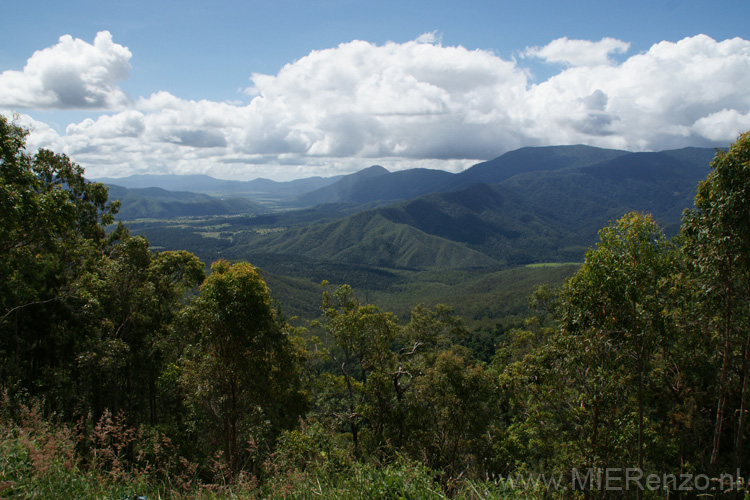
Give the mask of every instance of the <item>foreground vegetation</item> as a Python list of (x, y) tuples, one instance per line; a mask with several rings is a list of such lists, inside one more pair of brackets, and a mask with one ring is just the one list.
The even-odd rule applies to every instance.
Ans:
[(258, 269), (245, 262), (215, 261), (206, 277), (204, 262), (186, 251), (153, 252), (145, 238), (131, 235), (124, 225), (105, 232), (117, 210), (102, 185), (84, 182), (83, 171), (66, 157), (43, 150), (32, 156), (24, 151), (25, 131), (0, 117), (2, 153), (0, 199), (0, 496), (15, 498), (319, 498), (721, 498), (744, 495), (750, 464), (746, 444), (750, 356), (750, 134), (745, 134), (726, 152), (718, 152), (708, 178), (699, 186), (694, 209), (685, 212), (680, 235), (668, 240), (651, 216), (632, 212), (601, 230), (599, 243), (563, 287), (539, 286), (529, 299), (529, 314), (518, 328), (506, 329), (489, 350), (450, 308), (437, 304), (417, 305), (401, 317), (359, 299), (354, 287), (325, 285), (318, 299), (320, 318), (307, 324), (285, 318)]
[[(196, 465), (174, 455), (175, 449), (164, 436), (147, 438), (116, 420), (109, 420), (97, 429), (97, 435), (91, 440), (84, 438), (89, 451), (85, 459), (78, 450), (82, 437), (75, 429), (52, 425), (42, 419), (37, 408), (24, 408), (20, 426), (12, 424), (4, 416), (0, 444), (0, 494), (5, 498), (122, 498), (203, 499), (207, 500), (237, 498), (249, 499), (272, 498), (308, 499), (317, 498), (343, 499), (398, 498), (425, 499), (490, 499), (541, 498), (541, 487), (530, 483), (525, 489), (506, 480), (478, 481), (462, 481), (447, 492), (434, 480), (434, 474), (420, 463), (403, 459), (392, 460), (387, 463), (365, 463), (347, 459), (333, 465), (320, 463), (312, 470), (302, 471), (298, 469), (278, 470), (284, 463), (273, 459), (265, 465), (270, 476), (263, 482), (247, 475), (230, 476), (222, 463), (214, 462), (211, 467), (212, 481), (206, 482), (199, 477)], [(133, 444), (138, 448), (138, 455), (132, 460), (125, 459), (125, 448)]]

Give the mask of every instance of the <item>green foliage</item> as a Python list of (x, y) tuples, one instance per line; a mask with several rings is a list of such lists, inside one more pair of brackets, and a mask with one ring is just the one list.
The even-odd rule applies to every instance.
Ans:
[[(601, 243), (587, 255), (585, 264), (567, 283), (562, 292), (560, 310), (560, 330), (523, 362), (522, 374), (530, 385), (529, 407), (535, 420), (556, 422), (536, 438), (537, 428), (527, 437), (541, 452), (563, 469), (575, 467), (637, 467), (644, 471), (644, 458), (650, 458), (644, 445), (649, 422), (657, 422), (669, 416), (658, 414), (650, 395), (658, 389), (652, 375), (656, 366), (664, 357), (671, 358), (672, 330), (665, 312), (668, 305), (669, 273), (672, 268), (673, 254), (666, 240), (650, 217), (632, 213), (600, 231)], [(661, 466), (650, 459), (649, 466)]]
[(24, 150), (27, 131), (0, 116), (0, 143), (2, 147), (2, 161), (0, 165), (0, 306), (0, 384), (15, 390), (22, 390), (41, 395), (51, 392), (50, 404), (72, 402), (76, 375), (71, 363), (79, 346), (77, 339), (76, 310), (79, 304), (77, 286), (86, 278), (87, 266), (96, 260), (105, 242), (105, 225), (111, 223), (117, 210), (117, 203), (107, 203), (107, 189), (102, 185), (85, 182), (82, 168), (65, 156), (42, 150), (32, 156)]
[(282, 431), (277, 441), (276, 449), (269, 459), (266, 464), (267, 474), (277, 480), (296, 474), (315, 477), (326, 482), (334, 481), (337, 476), (350, 473), (355, 462), (353, 451), (343, 439), (336, 429), (326, 428), (321, 422), (311, 419), (306, 422), (302, 421), (299, 429), (288, 430)]
[[(345, 406), (334, 413), (349, 432), (356, 453), (379, 456), (391, 456), (395, 450), (404, 450), (408, 456), (421, 459), (430, 467), (439, 470), (444, 486), (460, 476), (469, 464), (485, 456), (483, 436), (487, 431), (496, 411), (493, 377), (469, 360), (469, 350), (451, 344), (469, 333), (445, 305), (429, 309), (421, 305), (412, 310), (410, 323), (398, 328), (394, 317), (370, 305), (361, 305), (349, 286), (340, 286), (334, 293), (324, 292), (323, 308), (327, 320), (324, 326), (340, 350), (341, 358), (337, 359), (334, 351), (334, 359), (341, 372), (338, 394)], [(334, 380), (329, 379), (328, 388)]]
[(179, 353), (174, 350), (171, 326), (184, 304), (184, 297), (204, 279), (204, 266), (195, 256), (183, 251), (152, 253), (146, 240), (140, 237), (130, 237), (123, 225), (110, 234), (107, 252), (81, 283), (76, 292), (84, 299), (80, 319), (85, 326), (76, 359), (77, 365), (82, 381), (88, 389), (85, 403), (93, 412), (94, 420), (107, 409), (116, 412), (123, 408), (139, 408), (138, 412), (129, 416), (134, 423), (147, 422), (155, 424), (163, 420), (158, 407), (160, 400), (171, 396), (158, 391), (157, 381), (165, 367), (176, 359)]
[[(742, 464), (742, 452), (747, 409), (748, 380), (750, 376), (750, 236), (748, 221), (750, 217), (750, 133), (745, 132), (727, 151), (718, 151), (711, 165), (711, 172), (706, 180), (699, 184), (695, 200), (695, 209), (685, 212), (683, 231), (686, 252), (690, 263), (691, 290), (700, 305), (697, 314), (703, 330), (711, 339), (710, 351), (720, 369), (716, 386), (717, 398), (711, 457), (711, 463), (714, 467), (722, 463), (727, 464), (729, 460), (721, 460), (721, 448), (734, 448), (733, 466), (738, 467)], [(731, 443), (727, 443), (728, 431), (725, 421), (731, 408), (737, 408), (736, 429)]]
[(222, 199), (196, 193), (172, 191), (156, 188), (129, 189), (116, 185), (109, 184), (109, 197), (118, 200), (121, 204), (117, 219), (124, 221), (131, 221), (144, 218), (153, 219), (174, 219), (184, 217), (248, 214), (263, 212), (262, 207), (252, 201), (242, 198), (236, 198)]
[[(137, 430), (123, 424), (122, 419), (106, 413), (88, 435), (81, 426), (73, 427), (44, 419), (39, 406), (12, 408), (6, 398), (0, 405), (3, 416), (0, 420), (0, 494), (13, 498), (123, 498), (136, 493), (162, 495), (167, 498), (180, 498), (184, 492), (197, 489), (196, 466), (177, 454), (174, 446), (165, 435), (154, 433), (147, 435), (142, 428)], [(5, 412), (16, 409), (19, 417), (10, 420)]]
[[(486, 436), (491, 423), (498, 412), (499, 397), (494, 377), (483, 368), (470, 362), (467, 350), (455, 347), (451, 350), (440, 352), (430, 367), (425, 367), (422, 375), (414, 378), (411, 397), (407, 404), (407, 448), (413, 457), (427, 457), (425, 461), (430, 468), (443, 471), (445, 483), (458, 477), (468, 469), (482, 467), (475, 465), (488, 455)], [(487, 471), (480, 469), (473, 474), (483, 474)]]
[(212, 273), (201, 286), (199, 297), (192, 303), (186, 313), (187, 324), (195, 333), (194, 344), (188, 346), (182, 362), (181, 384), (195, 417), (206, 423), (199, 427), (202, 439), (206, 439), (209, 446), (221, 448), (233, 472), (239, 472), (251, 458), (257, 446), (270, 440), (283, 428), (291, 425), (304, 411), (304, 404), (298, 392), (299, 380), (291, 343), (276, 319), (267, 286), (253, 267), (246, 263), (231, 264), (226, 261), (218, 261), (212, 265)]

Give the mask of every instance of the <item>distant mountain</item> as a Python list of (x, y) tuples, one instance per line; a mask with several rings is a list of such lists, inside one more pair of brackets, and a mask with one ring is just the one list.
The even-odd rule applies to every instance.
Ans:
[(295, 229), (252, 239), (244, 245), (236, 245), (223, 253), (230, 258), (238, 258), (251, 253), (265, 253), (297, 255), (320, 260), (375, 267), (416, 269), (435, 266), (449, 268), (464, 268), (485, 267), (500, 264), (492, 258), (450, 240), (426, 233), (411, 225), (395, 223), (389, 220), (376, 210), (368, 210), (334, 222)]
[[(242, 258), (261, 252), (388, 268), (424, 269), (453, 267), (462, 268), (547, 262), (581, 261), (586, 248), (596, 243), (598, 229), (632, 210), (651, 212), (668, 232), (675, 233), (683, 210), (691, 205), (697, 184), (706, 177), (715, 151), (697, 148), (656, 153), (609, 152), (592, 148), (571, 148), (564, 152), (576, 155), (555, 155), (557, 168), (543, 168), (544, 162), (527, 162), (532, 171), (501, 162), (484, 166), (475, 178), (506, 179), (493, 185), (477, 183), (463, 189), (426, 195), (387, 206), (367, 210), (322, 224), (311, 224), (263, 236), (253, 235), (236, 241), (237, 245), (225, 250), (230, 258)], [(385, 182), (392, 174), (377, 169), (367, 184), (389, 185)], [(350, 196), (362, 187), (352, 181), (343, 192)], [(569, 159), (574, 156), (582, 159), (582, 166)], [(596, 163), (596, 157), (605, 159)]]
[(222, 199), (199, 193), (171, 191), (155, 187), (129, 189), (125, 187), (109, 184), (109, 200), (120, 200), (121, 207), (116, 219), (125, 221), (146, 218), (169, 219), (188, 216), (232, 215), (239, 214), (252, 214), (264, 211), (263, 207), (249, 200), (242, 198), (232, 198)]
[(311, 206), (323, 203), (347, 202), (352, 203), (369, 203), (379, 201), (392, 201), (409, 199), (438, 191), (451, 182), (455, 175), (445, 171), (426, 169), (412, 169), (394, 172), (390, 172), (381, 166), (373, 166), (356, 173), (345, 176), (336, 183), (302, 195), (291, 201), (294, 206)]
[(307, 192), (315, 190), (338, 181), (343, 176), (336, 176), (327, 178), (319, 177), (304, 178), (286, 182), (280, 182), (262, 178), (249, 181), (235, 181), (218, 179), (205, 175), (165, 175), (140, 174), (119, 178), (104, 178), (92, 179), (98, 182), (122, 186), (130, 189), (156, 187), (169, 190), (201, 193), (218, 196), (238, 196), (254, 198), (270, 197), (275, 198), (287, 198), (294, 197)]
[(535, 212), (568, 227), (591, 240), (595, 240), (597, 231), (610, 220), (618, 218), (628, 210), (637, 210), (650, 213), (655, 216), (669, 234), (674, 234), (679, 227), (683, 210), (692, 206), (698, 182), (706, 178), (710, 170), (709, 164), (715, 153), (714, 149), (689, 148), (655, 153), (629, 153), (597, 164), (563, 170), (526, 173), (515, 176), (505, 181), (501, 185), (521, 195)]
[[(535, 215), (520, 195), (502, 187), (477, 184), (459, 192), (433, 194), (386, 207), (367, 210), (326, 224), (307, 226), (262, 237), (251, 238), (243, 245), (228, 250), (233, 258), (260, 251), (336, 260), (344, 263), (396, 268), (425, 269), (434, 267), (449, 268), (473, 268), (526, 263), (541, 260), (555, 260), (561, 257), (560, 242), (572, 236), (568, 228)], [(582, 247), (575, 250), (582, 253)]]
[[(196, 253), (207, 264), (219, 258), (244, 259), (259, 267), (274, 293), (288, 308), (286, 314), (311, 318), (319, 314), (320, 282), (348, 283), (364, 294), (365, 298), (408, 316), (408, 306), (418, 302), (452, 304), (463, 317), (495, 325), (499, 314), (514, 314), (523, 307), (525, 297), (538, 282), (560, 283), (576, 269), (575, 265), (525, 268), (522, 264), (582, 262), (586, 249), (598, 242), (597, 231), (632, 209), (651, 213), (670, 236), (678, 231), (683, 208), (691, 207), (697, 184), (708, 175), (715, 150), (692, 148), (654, 153), (630, 153), (577, 146), (544, 148), (526, 148), (474, 166), (459, 175), (418, 169), (393, 173), (377, 166), (343, 178), (307, 199), (305, 208), (214, 218), (168, 221), (143, 220), (129, 224), (132, 234), (146, 234), (154, 249), (185, 249)], [(168, 202), (168, 194), (149, 190), (149, 202)]]
[(106, 184), (115, 185), (130, 189), (153, 188), (153, 187), (175, 191), (202, 193), (206, 190), (230, 181), (219, 180), (206, 175), (167, 175), (145, 174), (138, 174), (119, 178), (104, 177), (91, 180)]
[(605, 149), (582, 145), (566, 146), (527, 147), (512, 151), (494, 159), (477, 164), (456, 175), (449, 186), (444, 186), (445, 190), (458, 190), (479, 182), (487, 184), (497, 184), (516, 175), (532, 172), (559, 170), (571, 167), (580, 167), (599, 163), (630, 154), (626, 151)]
[(457, 191), (478, 183), (494, 185), (516, 177), (539, 173), (542, 179), (548, 173), (593, 167), (588, 177), (615, 180), (615, 176), (636, 175), (643, 181), (649, 175), (684, 175), (685, 182), (692, 182), (696, 170), (705, 172), (714, 153), (713, 149), (693, 148), (655, 153), (632, 153), (580, 145), (570, 146), (529, 147), (509, 152), (495, 159), (477, 164), (458, 174), (422, 168), (390, 172), (382, 166), (375, 165), (352, 174), (327, 178), (313, 177), (286, 182), (258, 179), (248, 182), (220, 180), (204, 175), (136, 175), (119, 179), (103, 178), (97, 181), (133, 188), (158, 187), (175, 191), (185, 191), (215, 195), (247, 197), (269, 208), (303, 208), (328, 203), (340, 203), (370, 205), (406, 200), (433, 193)]
[(352, 202), (359, 202), (358, 195), (373, 179), (382, 176), (388, 175), (390, 172), (382, 166), (374, 165), (352, 174), (346, 175), (342, 177), (334, 183), (320, 188), (299, 196), (291, 201), (291, 204), (303, 207), (308, 206), (312, 206), (323, 203)]
[[(515, 177), (539, 173), (558, 172), (595, 166), (602, 174), (609, 169), (625, 174), (625, 168), (632, 175), (638, 174), (642, 180), (648, 175), (656, 176), (687, 170), (684, 177), (690, 181), (695, 178), (696, 167), (703, 176), (714, 153), (713, 149), (690, 148), (659, 153), (630, 153), (625, 151), (604, 149), (581, 145), (571, 146), (530, 147), (512, 151), (492, 160), (477, 164), (458, 174), (426, 169), (414, 169), (392, 172), (377, 166), (341, 178), (338, 182), (300, 196), (290, 202), (293, 206), (304, 207), (324, 203), (367, 203), (406, 200), (432, 193), (457, 191), (478, 183), (494, 185)], [(661, 166), (655, 169), (653, 162), (655, 158), (647, 155), (661, 155)], [(670, 162), (672, 171), (664, 166)], [(646, 161), (639, 167), (635, 167), (642, 160)], [(589, 175), (596, 176), (594, 169)]]

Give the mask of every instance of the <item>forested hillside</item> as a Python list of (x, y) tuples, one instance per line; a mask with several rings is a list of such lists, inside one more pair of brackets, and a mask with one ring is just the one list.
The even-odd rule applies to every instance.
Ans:
[[(112, 225), (120, 203), (110, 202), (105, 185), (85, 181), (83, 170), (68, 158), (48, 151), (25, 152), (26, 131), (0, 116), (0, 496), (12, 498), (370, 498), (742, 498), (750, 471), (747, 439), (750, 362), (750, 133), (743, 134), (729, 150), (716, 152), (681, 223), (668, 237), (658, 222), (693, 192), (669, 155), (621, 155), (571, 171), (547, 171), (526, 184), (517, 177), (349, 214), (346, 208), (320, 226), (273, 231), (275, 219), (245, 242), (247, 252), (288, 255), (287, 267), (313, 266), (407, 288), (406, 273), (421, 272), (435, 288), (461, 273), (473, 273), (471, 288), (502, 286), (495, 262), (530, 262), (528, 251), (560, 257), (586, 243), (574, 236), (652, 187), (654, 169), (673, 179), (664, 204), (652, 207), (653, 214), (629, 212), (601, 225), (594, 245), (560, 288), (539, 284), (529, 298), (524, 321), (493, 339), (492, 349), (449, 307), (414, 300), (405, 315), (374, 305), (340, 274), (334, 283), (300, 292), (318, 314), (312, 322), (286, 317), (256, 262), (233, 258), (207, 264), (186, 250), (154, 250), (146, 237), (133, 235), (125, 224)], [(535, 193), (558, 190), (563, 181), (575, 184), (586, 197), (567, 214), (558, 213), (569, 203), (542, 206)], [(586, 205), (609, 191), (611, 211), (584, 216)], [(318, 266), (322, 255), (344, 261), (344, 268)], [(554, 225), (562, 215), (579, 223), (573, 229)], [(337, 240), (361, 246), (339, 251)], [(298, 278), (285, 274), (289, 287)]]
[[(633, 210), (650, 213), (670, 237), (678, 233), (683, 209), (692, 206), (697, 183), (707, 175), (714, 150), (693, 148), (655, 153), (632, 153), (581, 146), (559, 146), (516, 150), (457, 174), (420, 169), (391, 172), (376, 166), (342, 178), (321, 189), (310, 191), (307, 203), (329, 201), (309, 208), (270, 211), (254, 215), (129, 220), (128, 225), (133, 234), (143, 235), (159, 250), (187, 249), (208, 263), (220, 258), (257, 262), (277, 297), (284, 297), (281, 308), (290, 316), (310, 317), (318, 311), (309, 299), (324, 278), (335, 284), (349, 283), (379, 305), (394, 304), (402, 316), (413, 301), (436, 304), (446, 300), (473, 326), (497, 332), (517, 321), (531, 287), (515, 289), (515, 296), (499, 303), (490, 293), (466, 302), (463, 284), (475, 282), (475, 273), (519, 275), (518, 265), (582, 263), (586, 249), (596, 243), (598, 229)], [(565, 277), (556, 269), (543, 267), (533, 271), (540, 279), (558, 285), (574, 271), (570, 267)], [(433, 284), (433, 272), (452, 274), (454, 292)]]
[[(308, 203), (329, 202), (310, 209), (264, 215), (255, 219), (225, 220), (223, 232), (232, 238), (221, 249), (229, 259), (248, 257), (261, 248), (283, 254), (312, 257), (328, 255), (345, 262), (365, 261), (385, 267), (429, 268), (446, 265), (444, 258), (433, 252), (405, 259), (401, 251), (390, 254), (380, 251), (394, 242), (393, 235), (408, 229), (417, 241), (409, 241), (406, 246), (416, 247), (435, 236), (485, 254), (484, 265), (580, 260), (586, 248), (594, 243), (599, 228), (632, 209), (652, 213), (671, 235), (679, 229), (682, 210), (692, 205), (696, 184), (706, 176), (713, 151), (705, 149), (689, 149), (656, 153), (630, 153), (579, 146), (547, 148), (528, 148), (507, 154), (491, 162), (477, 165), (459, 175), (419, 169), (390, 173), (379, 167), (371, 167), (307, 195)], [(452, 258), (450, 266), (470, 268), (481, 264), (473, 252), (455, 249), (464, 257)], [(167, 223), (134, 226), (160, 241), (159, 232)], [(335, 235), (333, 254), (330, 241), (320, 234)], [(263, 229), (255, 232), (242, 231), (241, 225)], [(397, 204), (385, 205), (386, 200), (407, 199)], [(372, 230), (367, 235), (361, 231), (364, 224)], [(345, 249), (354, 257), (339, 255)]]
[(130, 189), (115, 185), (108, 185), (108, 191), (110, 199), (120, 201), (120, 206), (117, 216), (123, 220), (177, 218), (186, 217), (228, 215), (262, 213), (266, 210), (259, 205), (245, 198), (237, 198), (221, 199), (198, 193), (171, 191), (154, 187)]

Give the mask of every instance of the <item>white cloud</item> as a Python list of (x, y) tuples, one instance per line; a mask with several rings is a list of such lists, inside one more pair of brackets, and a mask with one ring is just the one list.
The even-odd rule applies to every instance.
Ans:
[[(630, 57), (620, 65), (570, 68), (544, 82), (529, 89), (527, 96), (532, 127), (525, 132), (530, 135), (543, 138), (551, 143), (578, 142), (636, 150), (651, 150), (692, 145), (716, 140), (716, 134), (705, 135), (695, 124), (704, 118), (724, 109), (730, 109), (742, 114), (750, 111), (750, 97), (742, 82), (750, 81), (750, 42), (740, 39), (717, 42), (703, 34), (676, 42), (662, 42), (651, 47), (647, 52)], [(598, 103), (607, 102), (604, 106), (592, 107), (588, 97), (599, 94)], [(734, 137), (742, 130), (734, 130)]]
[(738, 136), (740, 132), (750, 130), (750, 112), (746, 113), (742, 113), (733, 109), (724, 109), (718, 112), (713, 113), (696, 121), (693, 127), (694, 131), (702, 136), (715, 141), (733, 142)]
[(515, 113), (527, 84), (526, 71), (486, 51), (471, 51), (461, 47), (445, 47), (413, 41), (402, 44), (390, 43), (380, 46), (355, 40), (332, 49), (315, 52), (285, 67), (276, 76), (255, 74), (252, 78), (254, 85), (248, 92), (255, 97), (250, 105), (252, 111), (270, 119), (262, 134), (272, 133), (294, 149), (303, 146), (308, 154), (324, 156), (403, 156), (415, 158), (461, 158), (483, 156), (498, 148), (484, 144), (481, 151), (476, 150), (476, 135), (493, 135), (498, 142), (513, 141), (516, 134), (510, 113)]
[(35, 120), (30, 115), (12, 112), (9, 110), (0, 109), (0, 113), (12, 122), (26, 129), (28, 132), (26, 143), (26, 150), (29, 152), (34, 152), (42, 148), (49, 149), (56, 152), (63, 152), (66, 147), (66, 143), (65, 138), (61, 137), (54, 129), (44, 122)]
[(93, 138), (138, 138), (144, 130), (144, 115), (138, 111), (130, 110), (112, 116), (104, 115), (95, 121), (89, 118), (78, 124), (70, 124), (66, 129), (67, 136), (80, 135), (84, 135)]
[(537, 57), (545, 60), (550, 63), (561, 63), (571, 66), (591, 66), (610, 65), (615, 63), (610, 59), (610, 54), (617, 53), (626, 53), (631, 44), (612, 38), (604, 38), (598, 42), (594, 42), (586, 40), (572, 40), (564, 37), (554, 40), (544, 47), (532, 47), (526, 49), (523, 55), (529, 57)]
[(129, 77), (131, 52), (126, 48), (113, 42), (110, 32), (104, 31), (98, 33), (92, 45), (80, 39), (75, 39), (69, 35), (61, 36), (57, 45), (35, 52), (31, 57), (22, 71), (7, 70), (0, 74), (0, 105), (8, 108), (59, 109), (115, 109), (124, 107), (130, 99), (116, 84)]
[(750, 81), (750, 42), (739, 38), (718, 42), (702, 34), (676, 42), (662, 42), (619, 63), (608, 59), (611, 53), (627, 49), (621, 41), (582, 44), (580, 59), (574, 60), (571, 49), (579, 41), (561, 40), (556, 57), (545, 51), (547, 60), (573, 63), (542, 83), (532, 85), (526, 69), (491, 52), (437, 45), (435, 34), (427, 34), (412, 42), (378, 45), (358, 40), (312, 53), (283, 67), (276, 75), (252, 74), (248, 104), (185, 100), (163, 91), (135, 101), (130, 109), (69, 125), (62, 136), (47, 127), (41, 136), (87, 168), (88, 175), (125, 175), (132, 172), (209, 173), (218, 177), (249, 178), (256, 177), (289, 178), (304, 175), (332, 175), (379, 163), (393, 170), (418, 166), (455, 170), (526, 145), (583, 144), (639, 151), (727, 143), (750, 126), (750, 96), (744, 83)]

